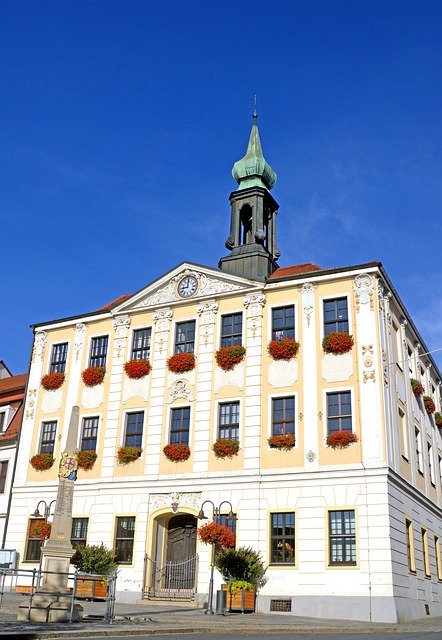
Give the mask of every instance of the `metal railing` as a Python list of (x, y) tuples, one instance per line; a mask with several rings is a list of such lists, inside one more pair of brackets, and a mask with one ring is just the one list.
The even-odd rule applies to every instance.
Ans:
[[(69, 622), (73, 622), (75, 618), (75, 603), (80, 600), (98, 600), (104, 604), (103, 621), (112, 624), (115, 616), (115, 609), (117, 570), (105, 576), (93, 574), (87, 574), (77, 571), (67, 573), (43, 571), (39, 569), (0, 569), (0, 612), (4, 603), (5, 595), (13, 593), (29, 600), (25, 608), (21, 601), (19, 608), (21, 612), (22, 621), (31, 623), (31, 613), (40, 596), (52, 596), (56, 599), (61, 598), (70, 604), (69, 615)], [(41, 586), (43, 576), (66, 576), (67, 588), (58, 591)], [(23, 615), (26, 607), (27, 613)]]
[(183, 599), (192, 599), (196, 592), (196, 579), (198, 564), (198, 556), (197, 555), (184, 561), (160, 563), (147, 556), (145, 557), (146, 565), (146, 570), (145, 572), (149, 582), (144, 591), (143, 596), (149, 598), (155, 598), (172, 600)]

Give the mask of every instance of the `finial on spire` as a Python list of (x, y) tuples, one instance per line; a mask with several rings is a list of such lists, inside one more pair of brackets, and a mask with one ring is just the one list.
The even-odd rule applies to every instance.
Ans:
[(255, 124), (257, 124), (257, 120), (258, 116), (256, 105), (257, 107), (257, 97), (255, 93), (254, 98), (254, 109), (252, 117), (253, 117), (254, 123)]

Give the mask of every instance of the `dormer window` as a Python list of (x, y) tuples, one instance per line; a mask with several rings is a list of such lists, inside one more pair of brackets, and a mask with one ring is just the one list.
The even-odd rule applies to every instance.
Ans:
[(13, 418), (15, 414), (17, 409), (10, 405), (5, 405), (0, 408), (0, 434), (6, 431)]

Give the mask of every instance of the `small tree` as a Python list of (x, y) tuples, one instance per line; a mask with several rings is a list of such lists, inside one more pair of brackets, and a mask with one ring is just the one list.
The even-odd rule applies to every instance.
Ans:
[(79, 545), (71, 559), (71, 564), (76, 567), (79, 571), (92, 574), (102, 575), (106, 575), (112, 571), (116, 566), (116, 557), (114, 552), (101, 543), (100, 545)]
[[(255, 588), (261, 587), (265, 584), (266, 580), (264, 576), (266, 569), (259, 553), (250, 547), (240, 547), (236, 549), (232, 548), (225, 548), (217, 554), (215, 558), (215, 565), (222, 575), (224, 580), (229, 584), (229, 588), (236, 583), (247, 583)], [(248, 588), (244, 585), (237, 585), (241, 588)]]

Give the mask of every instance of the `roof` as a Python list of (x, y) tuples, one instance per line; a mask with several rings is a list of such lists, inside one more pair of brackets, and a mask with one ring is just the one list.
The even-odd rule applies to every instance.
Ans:
[(310, 263), (305, 263), (291, 266), (278, 268), (269, 278), (270, 279), (295, 275), (306, 273), (313, 271), (318, 271), (323, 269), (314, 263)]
[(8, 402), (21, 403), (7, 428), (5, 432), (0, 435), (0, 443), (14, 439), (19, 435), (23, 414), (23, 408), (26, 384), (27, 382), (27, 374), (19, 374), (19, 375), (8, 377), (9, 378), (0, 379), (0, 404), (7, 404)]
[(27, 378), (27, 374), (25, 373), (0, 379), (0, 397), (14, 391), (17, 391), (21, 389), (25, 389)]
[(124, 301), (132, 296), (132, 294), (123, 294), (118, 297), (105, 305), (99, 308), (98, 311), (102, 311), (111, 309), (111, 308), (120, 303)]

